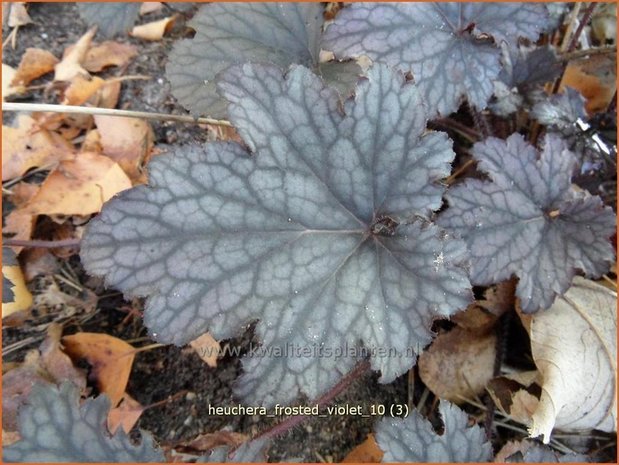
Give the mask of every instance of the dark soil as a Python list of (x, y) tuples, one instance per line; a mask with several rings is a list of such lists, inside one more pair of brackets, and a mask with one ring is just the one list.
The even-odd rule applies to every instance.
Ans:
[[(186, 391), (182, 397), (145, 411), (138, 424), (138, 428), (152, 432), (161, 444), (172, 446), (205, 433), (212, 433), (222, 429), (254, 435), (269, 428), (277, 420), (256, 416), (221, 417), (208, 414), (208, 406), (229, 406), (241, 402), (233, 396), (233, 383), (242, 371), (240, 361), (229, 356), (219, 360), (217, 368), (210, 368), (191, 350), (169, 346), (138, 353), (126, 391), (143, 405), (149, 405)], [(343, 416), (333, 416), (325, 418), (312, 418), (272, 443), (269, 453), (270, 460), (295, 459), (305, 462), (341, 461), (354, 446), (362, 442), (373, 429), (375, 419)], [(165, 66), (168, 53), (175, 40), (190, 33), (181, 20), (160, 42), (147, 42), (127, 37), (115, 39), (132, 43), (139, 47), (139, 54), (124, 71), (112, 68), (107, 75), (151, 75), (151, 80), (130, 80), (123, 83), (118, 108), (174, 114), (188, 114), (170, 94), (170, 87), (165, 77)], [(15, 51), (8, 45), (4, 50), (3, 62), (16, 68), (27, 47), (43, 48), (60, 58), (64, 49), (78, 40), (87, 30), (73, 3), (30, 3), (29, 13), (34, 23), (19, 29)], [(125, 340), (146, 339), (147, 333), (140, 318), (127, 317), (127, 304), (120, 295), (105, 296), (111, 293), (83, 273), (77, 257), (73, 257), (69, 264), (79, 277), (82, 284), (104, 297), (99, 299), (95, 313), (84, 323), (79, 323), (80, 317), (65, 320), (64, 335), (80, 331), (104, 332)], [(378, 384), (376, 374), (366, 374), (336, 398), (334, 403), (364, 406), (366, 412), (371, 404), (407, 403), (406, 375), (389, 385)], [(58, 313), (39, 313), (35, 310), (33, 320), (15, 328), (3, 328), (3, 348), (31, 337), (31, 343), (4, 356), (4, 362), (21, 361), (27, 351), (38, 346), (44, 337), (45, 324), (58, 317)], [(199, 125), (168, 122), (152, 122), (157, 144), (203, 142), (215, 137)], [(57, 103), (52, 97), (46, 98), (42, 91), (32, 91), (18, 101)], [(244, 335), (227, 343), (248, 346), (253, 332), (248, 329)], [(140, 19), (145, 22), (165, 16), (170, 12), (165, 10)], [(34, 295), (43, 287), (36, 281), (30, 284)], [(49, 82), (49, 75), (35, 81), (33, 85)], [(65, 292), (81, 297), (75, 290), (63, 288)], [(184, 17), (190, 17), (194, 10), (189, 10)], [(5, 38), (9, 30), (2, 28)]]

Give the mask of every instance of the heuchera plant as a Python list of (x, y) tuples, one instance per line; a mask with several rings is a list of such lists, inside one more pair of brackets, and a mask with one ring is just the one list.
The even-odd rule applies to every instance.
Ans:
[[(474, 145), (471, 151), (485, 179), (468, 179), (446, 191), (441, 181), (449, 175), (455, 154), (447, 134), (426, 130), (428, 119), (455, 111), (465, 99), (475, 111), (486, 107), (494, 90), (499, 114), (520, 111), (528, 100), (538, 99), (532, 116), (563, 131), (575, 112), (583, 118), (582, 99), (571, 90), (558, 97), (531, 96), (535, 86), (555, 77), (559, 69), (552, 49), (523, 47), (518, 38), (534, 41), (550, 24), (544, 4), (498, 3), (356, 3), (343, 9), (325, 32), (320, 4), (223, 4), (202, 7), (192, 21), (197, 35), (174, 46), (167, 69), (173, 92), (195, 115), (228, 116), (245, 143), (174, 146), (149, 164), (149, 185), (132, 188), (110, 201), (86, 229), (80, 255), (87, 270), (130, 296), (146, 297), (145, 321), (155, 340), (182, 345), (209, 330), (216, 339), (230, 338), (251, 322), (264, 351), (247, 358), (236, 391), (243, 400), (255, 404), (290, 403), (303, 394), (314, 400), (338, 382), (364, 355), (333, 356), (339, 347), (365, 348), (381, 382), (390, 382), (413, 366), (417, 355), (432, 339), (431, 323), (463, 309), (472, 299), (471, 284), (488, 285), (517, 275), (517, 293), (525, 313), (547, 307), (566, 290), (577, 270), (597, 276), (607, 270), (615, 255), (608, 239), (614, 232), (615, 214), (599, 199), (570, 185), (578, 161), (558, 134), (546, 134), (540, 151), (516, 133), (505, 140), (490, 137)], [(22, 440), (5, 450), (5, 460), (161, 460), (148, 435), (136, 447), (123, 436), (106, 437), (102, 424), (108, 407), (104, 397), (77, 407), (78, 392), (65, 386), (36, 388), (29, 408), (22, 411)], [(388, 461), (490, 461), (491, 449), (479, 427), (467, 428), (466, 413), (441, 401), (442, 436), (415, 411), (406, 419), (383, 419), (377, 426), (377, 440)], [(257, 438), (231, 454), (222, 448), (203, 460), (264, 460), (265, 440)], [(49, 425), (67, 432), (70, 424), (83, 429), (81, 437), (100, 446), (94, 455), (48, 429)], [(357, 83), (361, 69), (355, 62), (321, 61), (320, 49), (332, 50), (338, 60), (367, 55), (375, 62)], [(136, 17), (136, 7), (116, 7), (124, 28)], [(282, 357), (269, 356), (269, 349), (313, 348), (309, 355), (291, 352)], [(536, 449), (531, 457), (549, 457), (546, 450)], [(552, 67), (540, 73), (538, 63), (548, 61)], [(445, 195), (449, 204), (435, 220)]]
[[(446, 134), (425, 131), (426, 115), (415, 85), (383, 64), (374, 66), (342, 107), (338, 94), (309, 70), (297, 65), (284, 75), (277, 66), (248, 64), (231, 67), (220, 79), (221, 94), (230, 102), (229, 117), (254, 155), (235, 143), (180, 147), (150, 164), (150, 187), (137, 187), (114, 198), (90, 225), (84, 238), (81, 257), (88, 272), (106, 277), (106, 283), (134, 296), (147, 296), (145, 321), (158, 340), (183, 345), (208, 330), (218, 339), (231, 337), (244, 325), (259, 319), (256, 332), (264, 347), (319, 347), (332, 352), (343, 346), (372, 348), (371, 367), (381, 371), (381, 382), (390, 382), (413, 365), (418, 351), (430, 342), (432, 320), (462, 310), (471, 300), (464, 243), (430, 223), (432, 213), (441, 206), (444, 188), (439, 181), (448, 175), (454, 154)], [(267, 405), (290, 402), (302, 393), (314, 398), (326, 391), (358, 360), (354, 357), (312, 356), (272, 357), (267, 355), (247, 358), (237, 392), (245, 399)]]

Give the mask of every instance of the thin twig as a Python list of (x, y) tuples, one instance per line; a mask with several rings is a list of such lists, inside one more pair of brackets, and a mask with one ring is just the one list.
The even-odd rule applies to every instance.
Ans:
[[(577, 20), (578, 13), (581, 7), (581, 3), (576, 3), (568, 28), (561, 47), (561, 53), (570, 53), (574, 52), (580, 38), (580, 36), (584, 28), (589, 21), (596, 6), (596, 4), (592, 3), (586, 8), (582, 19), (579, 23), (574, 33), (568, 43), (568, 36)], [(551, 93), (551, 94), (555, 94), (559, 91), (567, 66), (567, 61), (563, 63), (562, 70), (560, 77), (555, 80)]]
[(2, 238), (2, 246), (22, 247), (33, 248), (46, 248), (69, 247), (76, 247), (80, 245), (81, 239), (76, 238), (60, 240), (23, 240), (8, 238)]
[(596, 7), (597, 6), (595, 2), (591, 2), (588, 7), (584, 10), (583, 16), (572, 38), (568, 48), (565, 52), (569, 53), (573, 52), (576, 48), (581, 34), (588, 22), (589, 22)]
[(560, 55), (561, 60), (565, 61), (569, 61), (596, 55), (613, 54), (617, 53), (617, 46), (603, 46), (605, 47), (592, 48), (584, 50), (578, 50), (570, 52), (565, 53)]
[[(335, 386), (313, 403), (322, 406), (328, 403), (332, 400), (366, 372), (370, 367), (369, 361), (365, 360), (358, 364), (339, 382)], [(251, 440), (262, 439), (270, 439), (287, 432), (292, 428), (305, 421), (310, 416), (304, 415), (288, 417), (273, 427), (263, 432)]]
[(98, 115), (114, 116), (136, 118), (153, 120), (158, 121), (173, 121), (182, 123), (203, 124), (208, 124), (221, 126), (232, 127), (232, 123), (226, 120), (220, 120), (208, 118), (196, 118), (186, 115), (174, 115), (170, 114), (136, 111), (102, 108), (67, 105), (28, 103), (2, 102), (2, 111), (44, 112), (67, 113), (77, 114)]
[(473, 128), (471, 128), (451, 118), (442, 118), (431, 121), (428, 126), (432, 129), (432, 126), (438, 127), (442, 127), (448, 130), (452, 130), (459, 134), (470, 142), (474, 143), (478, 141), (482, 138), (480, 134)]

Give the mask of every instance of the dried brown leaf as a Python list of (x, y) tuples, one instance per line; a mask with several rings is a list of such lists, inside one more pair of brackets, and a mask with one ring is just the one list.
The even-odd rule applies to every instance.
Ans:
[(87, 76), (90, 74), (81, 66), (84, 60), (96, 31), (96, 27), (93, 27), (85, 34), (77, 42), (63, 57), (62, 61), (55, 66), (55, 72), (54, 81), (71, 81), (75, 76), (80, 74)]
[(75, 155), (72, 160), (64, 160), (48, 176), (37, 193), (28, 204), (27, 211), (33, 214), (60, 215), (87, 215), (99, 212), (103, 204), (116, 194), (131, 187), (131, 181), (117, 163), (105, 156), (89, 152), (84, 152)]
[(16, 127), (2, 126), (2, 177), (3, 181), (16, 178), (22, 175), (31, 168), (38, 167), (49, 167), (73, 155), (73, 146), (57, 133), (36, 127), (36, 122), (29, 116), (21, 114), (17, 118), (17, 123)]
[(99, 44), (91, 46), (86, 53), (82, 66), (89, 72), (99, 72), (108, 67), (113, 66), (123, 66), (129, 63), (130, 60), (137, 55), (138, 51), (136, 47), (130, 44), (113, 41), (106, 41)]
[(76, 75), (71, 80), (70, 84), (65, 91), (64, 96), (63, 104), (68, 105), (82, 105), (95, 95), (95, 93), (101, 89), (105, 82), (104, 80), (98, 77), (92, 77), (81, 75)]
[(220, 350), (220, 343), (212, 337), (208, 332), (190, 342), (190, 345), (193, 349), (208, 366), (213, 367), (217, 367), (217, 360)]
[(342, 463), (380, 463), (384, 454), (377, 444), (373, 434), (369, 434), (366, 440), (362, 443), (358, 445), (343, 459)]
[(70, 336), (65, 336), (62, 340), (65, 347), (65, 351), (73, 360), (80, 359), (86, 359), (92, 368), (92, 374), (97, 381), (99, 390), (109, 396), (114, 407), (123, 398), (135, 355), (135, 349), (129, 344), (122, 340), (106, 334), (81, 332)]
[(9, 84), (14, 87), (29, 85), (32, 81), (50, 72), (54, 71), (54, 67), (60, 61), (50, 52), (42, 49), (34, 48), (27, 48), (21, 59), (20, 63), (13, 78)]
[(127, 394), (126, 393), (118, 407), (112, 408), (109, 413), (107, 421), (108, 429), (113, 436), (119, 428), (122, 428), (125, 433), (129, 434), (141, 416), (145, 409), (140, 403)]
[(476, 332), (457, 327), (449, 331), (438, 335), (428, 349), (420, 355), (418, 364), (420, 376), (428, 388), (438, 397), (457, 403), (462, 403), (464, 399), (470, 399), (483, 392), (487, 383), (492, 379), (496, 350), (496, 334), (492, 331), (485, 333)]
[(100, 137), (100, 141), (104, 154), (118, 163), (134, 183), (142, 183), (146, 181), (144, 174), (143, 166), (151, 156), (154, 144), (154, 134), (148, 122), (139, 119), (113, 116), (97, 115), (94, 118)]

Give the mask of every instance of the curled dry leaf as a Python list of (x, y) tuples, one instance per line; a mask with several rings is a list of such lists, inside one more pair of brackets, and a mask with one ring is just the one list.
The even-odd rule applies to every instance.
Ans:
[(137, 48), (134, 45), (112, 41), (106, 41), (89, 48), (84, 58), (82, 65), (88, 72), (99, 72), (108, 67), (113, 66), (123, 66), (129, 63), (130, 60), (138, 54)]
[(357, 446), (343, 459), (342, 463), (380, 463), (384, 454), (378, 445), (373, 434), (369, 434), (366, 440)]
[(86, 55), (96, 31), (96, 27), (94, 27), (81, 37), (75, 45), (66, 51), (61, 62), (55, 66), (55, 72), (54, 81), (71, 81), (77, 74), (88, 75), (88, 73), (82, 66), (82, 64), (85, 59)]
[(17, 123), (14, 127), (2, 126), (2, 180), (6, 181), (20, 176), (33, 167), (48, 167), (73, 154), (73, 146), (57, 133), (36, 127), (36, 122), (29, 116), (21, 114), (17, 118)]
[(54, 71), (54, 67), (59, 61), (53, 54), (46, 50), (35, 48), (27, 48), (21, 60), (14, 77), (9, 84), (14, 87), (26, 86), (32, 81), (50, 72)]
[(72, 160), (63, 160), (56, 169), (50, 173), (37, 193), (32, 199), (27, 208), (31, 214), (62, 215), (87, 215), (99, 212), (103, 203), (118, 193), (131, 187), (131, 181), (117, 163), (105, 156), (88, 152), (84, 152), (75, 155)]
[(132, 365), (135, 355), (135, 349), (129, 344), (122, 340), (106, 334), (82, 332), (63, 338), (66, 353), (73, 359), (86, 359), (92, 367), (92, 374), (97, 381), (100, 391), (108, 395), (113, 406), (117, 405), (124, 396)]
[(543, 435), (543, 442), (548, 444), (553, 427), (570, 430), (598, 429), (605, 431), (616, 431), (616, 336), (617, 328), (616, 309), (617, 293), (584, 278), (576, 277), (568, 291), (554, 303), (550, 309), (530, 317), (521, 316), (530, 334), (533, 358), (543, 378), (542, 391), (538, 407), (534, 413), (529, 433), (533, 437)]
[(117, 162), (134, 183), (142, 183), (146, 181), (142, 166), (149, 160), (154, 144), (154, 134), (148, 122), (140, 119), (102, 115), (95, 115), (94, 119), (100, 136), (100, 141), (104, 154)]
[(140, 39), (152, 41), (161, 40), (165, 33), (169, 31), (177, 18), (177, 14), (172, 16), (156, 21), (141, 25), (135, 26), (131, 32), (132, 36)]
[(209, 367), (217, 367), (217, 360), (220, 350), (220, 343), (212, 337), (209, 333), (205, 333), (189, 343), (191, 347)]

